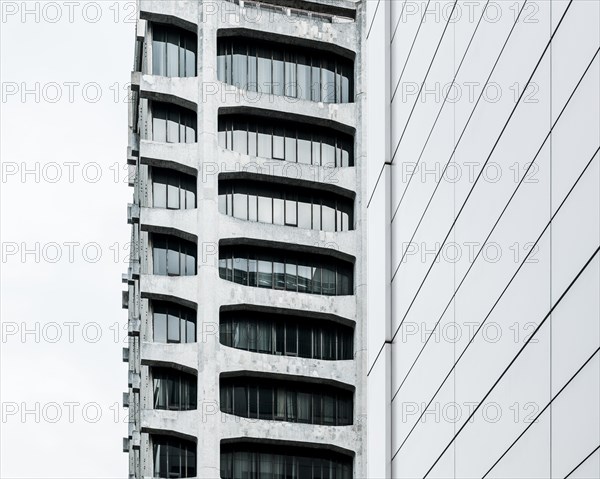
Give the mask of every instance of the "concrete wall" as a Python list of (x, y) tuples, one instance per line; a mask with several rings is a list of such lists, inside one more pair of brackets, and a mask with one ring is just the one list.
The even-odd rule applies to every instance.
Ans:
[(600, 243), (600, 108), (600, 3), (587, 1), (477, 2), (367, 1), (368, 182), (368, 442), (368, 478), (468, 477), (534, 477), (600, 477), (600, 355), (599, 247)]
[[(139, 277), (129, 271), (129, 315), (139, 320), (139, 335), (130, 338), (130, 370), (139, 377), (139, 391), (130, 387), (130, 477), (150, 477), (153, 473), (149, 433), (163, 431), (198, 441), (198, 478), (219, 478), (221, 440), (240, 437), (266, 438), (340, 448), (354, 455), (355, 477), (365, 477), (366, 462), (363, 447), (365, 407), (364, 371), (365, 355), (363, 314), (365, 289), (362, 233), (365, 221), (362, 180), (366, 167), (362, 135), (364, 92), (362, 72), (363, 6), (358, 2), (330, 0), (324, 3), (344, 8), (357, 7), (357, 21), (349, 23), (329, 23), (307, 17), (288, 17), (280, 13), (257, 16), (254, 10), (223, 1), (171, 1), (141, 0), (138, 37), (145, 37), (141, 71), (132, 73), (132, 82), (139, 98), (140, 121), (133, 138), (140, 145), (134, 199), (140, 207), (139, 223), (134, 225), (135, 262), (139, 262)], [(355, 103), (335, 105), (321, 104), (266, 95), (247, 94), (217, 80), (216, 59), (218, 30), (244, 28), (256, 35), (275, 34), (284, 42), (308, 42), (325, 50), (342, 48), (356, 56)], [(334, 248), (355, 258), (355, 296), (328, 297), (244, 287), (220, 279), (218, 271), (218, 246), (220, 239), (247, 238), (273, 241), (316, 248)], [(271, 176), (286, 184), (298, 179), (311, 181), (315, 186), (332, 184), (355, 192), (355, 231), (331, 233), (240, 221), (220, 214), (218, 210), (218, 175), (233, 171), (247, 171)], [(355, 326), (355, 359), (351, 361), (324, 361), (254, 354), (219, 345), (218, 329), (220, 306), (234, 304), (251, 304), (339, 315)], [(355, 388), (354, 425), (345, 427), (314, 426), (240, 419), (219, 412), (219, 374), (233, 371), (250, 371), (341, 382)], [(227, 107), (244, 107), (249, 111), (264, 110), (314, 118), (314, 123), (332, 125), (355, 133), (355, 167), (335, 170), (273, 161), (242, 155), (220, 148), (217, 141), (218, 110)], [(194, 78), (157, 78), (150, 75), (152, 21), (171, 23), (198, 32), (198, 76)], [(198, 411), (179, 413), (152, 410), (152, 386), (149, 379), (149, 368), (155, 364), (168, 364), (198, 374)], [(198, 309), (198, 343), (183, 345), (152, 344), (150, 300), (167, 299)], [(152, 276), (151, 232), (166, 232), (198, 241), (198, 276), (174, 278)], [(184, 211), (156, 210), (152, 208), (148, 166), (164, 166), (197, 175), (197, 209)], [(151, 141), (149, 107), (151, 101), (167, 101), (196, 110), (198, 114), (198, 143), (167, 145)]]

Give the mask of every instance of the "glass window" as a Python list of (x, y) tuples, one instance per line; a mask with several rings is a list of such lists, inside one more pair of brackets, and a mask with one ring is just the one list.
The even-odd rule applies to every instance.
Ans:
[(313, 102), (326, 101), (321, 98), (321, 60), (318, 58), (312, 58), (312, 65), (311, 74), (312, 72), (311, 81), (311, 97)]
[(304, 197), (300, 197), (298, 203), (298, 221), (297, 225), (299, 228), (312, 229), (312, 206), (310, 198)]
[(153, 115), (153, 135), (152, 137), (153, 141), (162, 142), (166, 142), (167, 140), (166, 120), (167, 110), (162, 108), (155, 108), (152, 113)]
[(242, 89), (246, 89), (247, 85), (247, 49), (246, 45), (240, 44), (235, 44), (233, 47), (232, 81), (233, 85)]
[(166, 35), (165, 31), (159, 28), (155, 28), (153, 32), (152, 55), (153, 74), (156, 75), (164, 76), (166, 72)]
[(328, 167), (332, 168), (336, 166), (335, 142), (335, 138), (329, 137), (323, 139), (322, 146), (322, 163), (321, 161), (322, 166)]
[(258, 196), (258, 221), (265, 223), (273, 223), (273, 213), (272, 198), (268, 197)]
[(336, 276), (335, 271), (329, 268), (325, 267), (322, 270), (322, 290), (324, 295), (336, 295), (336, 281), (335, 283)]
[(153, 67), (152, 71), (154, 75), (174, 77), (196, 76), (196, 47), (197, 38), (194, 34), (170, 25), (163, 25), (155, 24), (153, 27), (152, 58)]
[(284, 160), (291, 162), (297, 162), (296, 154), (297, 148), (296, 132), (290, 128), (286, 128), (285, 145), (285, 155)]
[(180, 121), (180, 117), (179, 112), (175, 109), (171, 108), (168, 112), (167, 121), (167, 142), (174, 143), (180, 142), (179, 127)]
[(296, 56), (297, 64), (297, 92), (298, 98), (305, 100), (311, 100), (311, 72), (310, 59), (303, 54), (299, 52)]
[(163, 343), (167, 343), (167, 316), (166, 312), (155, 311), (153, 315), (153, 337), (155, 342)]
[(238, 284), (247, 285), (248, 283), (248, 262), (246, 258), (236, 258), (233, 263), (234, 270), (233, 275), (233, 281)]
[(155, 180), (153, 183), (153, 207), (166, 208), (167, 206), (167, 185), (164, 183), (160, 183)]
[(153, 235), (153, 272), (157, 275), (196, 275), (196, 248), (195, 244), (173, 237), (162, 235)]
[(234, 193), (233, 198), (233, 216), (240, 219), (247, 220), (248, 218), (248, 198), (246, 194), (240, 193)]
[(284, 73), (284, 66), (283, 51), (278, 49), (273, 51), (273, 89), (272, 94), (282, 96), (285, 94)]
[(247, 124), (238, 121), (234, 123), (233, 130), (233, 150), (238, 152), (242, 154), (248, 154), (248, 139)]
[[(272, 158), (285, 161), (331, 167), (340, 166), (353, 166), (352, 151), (353, 142), (349, 136), (327, 128), (319, 128), (318, 132), (308, 125), (284, 120), (273, 120), (245, 115), (227, 115), (231, 120), (220, 117), (219, 122), (219, 144), (224, 147), (245, 154), (267, 158)], [(192, 124), (192, 141), (195, 141), (195, 117), (191, 116), (189, 120)]]
[(272, 158), (272, 128), (264, 125), (259, 125), (258, 130), (258, 156), (264, 158)]
[(296, 59), (294, 53), (286, 50), (285, 57), (285, 86), (284, 95), (291, 97), (297, 97), (297, 90), (296, 67)]
[(265, 288), (273, 288), (272, 274), (273, 270), (273, 263), (270, 261), (258, 260), (258, 286)]
[(275, 127), (273, 134), (273, 151), (272, 155), (274, 159), (285, 160), (284, 139), (284, 129), (281, 127)]
[(331, 103), (352, 101), (352, 84), (353, 68), (351, 60), (335, 56), (330, 52), (326, 52), (298, 47), (242, 38), (220, 38), (218, 42), (218, 52), (217, 67), (219, 80), (250, 90), (270, 94), (281, 95), (310, 101)]
[(196, 141), (196, 125), (197, 121), (195, 112), (170, 104), (156, 102), (152, 102), (153, 127), (152, 136), (153, 141), (176, 143), (181, 142), (192, 143)]
[(297, 327), (295, 324), (293, 325), (290, 324), (286, 329), (286, 355), (295, 356), (297, 355), (297, 339), (298, 341), (297, 332)]
[(258, 69), (258, 91), (267, 94), (272, 94), (272, 85), (273, 81), (272, 76), (272, 67), (271, 52), (269, 48), (257, 47)]
[[(248, 285), (268, 288), (285, 289), (289, 291), (296, 291), (306, 293), (330, 295), (343, 294), (352, 294), (352, 267), (350, 263), (328, 259), (325, 266), (321, 266), (321, 256), (312, 254), (297, 254), (293, 252), (289, 252), (289, 258), (285, 258), (283, 253), (272, 254), (262, 248), (246, 247), (238, 254), (232, 246), (220, 248), (220, 260), (226, 259), (228, 264), (220, 263), (221, 277), (225, 274), (225, 279), (232, 281), (245, 281), (245, 277), (241, 272), (233, 277), (234, 263), (241, 261), (241, 269), (245, 270), (245, 259), (250, 251), (248, 262)], [(304, 264), (298, 264), (300, 256)], [(229, 248), (233, 248), (233, 253), (228, 253)], [(342, 275), (346, 276), (346, 280), (342, 280)], [(344, 281), (348, 286), (342, 286)], [(336, 268), (340, 273), (336, 274)]]
[(167, 65), (167, 76), (171, 77), (175, 77), (179, 76), (179, 36), (177, 32), (170, 30), (167, 34), (167, 57), (166, 61)]
[(323, 201), (322, 214), (322, 229), (325, 231), (336, 231), (336, 217), (335, 202), (329, 200), (327, 201)]
[(311, 271), (311, 267), (303, 265), (298, 265), (298, 292), (312, 292), (312, 283), (311, 278), (312, 276)]
[(297, 157), (298, 163), (311, 164), (312, 160), (311, 156), (312, 150), (312, 142), (311, 134), (306, 132), (298, 132), (297, 145)]
[(248, 84), (247, 89), (250, 91), (258, 91), (257, 64), (256, 51), (256, 47), (249, 45), (248, 48)]
[(152, 172), (153, 194), (153, 207), (176, 209), (196, 208), (196, 204), (195, 200), (196, 184), (195, 178), (172, 170), (157, 168), (153, 168)]
[(161, 478), (186, 478), (196, 476), (196, 445), (192, 442), (169, 436), (163, 436), (153, 435), (152, 437), (154, 464), (154, 476)]
[(274, 289), (285, 289), (285, 265), (280, 262), (274, 262), (273, 266), (274, 274)]
[(154, 342), (166, 343), (167, 342), (195, 342), (195, 329), (196, 315), (195, 311), (171, 303), (159, 302), (152, 302), (153, 318)]
[(283, 195), (278, 195), (278, 197), (273, 198), (273, 224), (280, 225), (285, 225), (284, 216), (284, 200), (280, 197)]
[(297, 199), (293, 193), (286, 194), (285, 207), (285, 225), (298, 226), (297, 213)]
[(239, 416), (281, 421), (331, 425), (352, 425), (352, 406), (353, 396), (351, 392), (325, 385), (317, 385), (310, 383), (288, 382), (277, 379), (233, 377), (220, 379), (221, 411)]
[(285, 266), (286, 276), (286, 290), (291, 291), (297, 291), (298, 289), (297, 269), (297, 265), (292, 263), (287, 262)]

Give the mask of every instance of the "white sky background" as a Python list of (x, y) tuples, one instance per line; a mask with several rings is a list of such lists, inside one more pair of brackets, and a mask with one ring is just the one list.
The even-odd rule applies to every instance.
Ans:
[[(133, 1), (66, 2), (2, 1), (0, 30), (2, 95), (0, 141), (2, 164), (0, 226), (2, 249), (0, 302), (2, 325), (0, 391), (2, 405), (0, 478), (114, 478), (127, 476), (127, 455), (122, 452), (122, 437), (127, 436), (126, 411), (120, 407), (122, 392), (127, 390), (126, 366), (121, 360), (121, 348), (126, 345), (126, 330), (114, 327), (126, 325), (126, 311), (121, 309), (121, 273), (126, 272), (130, 228), (126, 223), (126, 205), (133, 197), (126, 178), (127, 114), (126, 86), (132, 69), (135, 25)], [(22, 177), (24, 165), (34, 172)], [(69, 98), (69, 82), (77, 82)], [(24, 87), (33, 91), (38, 91), (22, 97)], [(33, 331), (23, 338), (24, 326)], [(33, 252), (22, 257), (24, 246)], [(69, 176), (69, 162), (73, 162), (71, 182)], [(33, 12), (23, 17), (24, 6)], [(69, 259), (69, 242), (75, 243)]]

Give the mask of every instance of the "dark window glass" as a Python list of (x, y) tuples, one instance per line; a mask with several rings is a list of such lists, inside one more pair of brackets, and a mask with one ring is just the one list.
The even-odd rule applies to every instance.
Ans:
[(152, 102), (152, 109), (153, 124), (152, 141), (175, 143), (192, 143), (196, 141), (196, 128), (197, 120), (195, 112), (171, 104), (156, 102)]
[[(352, 269), (348, 263), (341, 261), (337, 264), (330, 259), (323, 265), (320, 255), (303, 255), (293, 252), (271, 252), (267, 249), (251, 247), (221, 247), (219, 262), (220, 278), (245, 284), (245, 277), (238, 269), (245, 270), (245, 259), (248, 258), (248, 285), (269, 288), (283, 289), (283, 275), (285, 271), (285, 289), (289, 291), (296, 291), (306, 293), (329, 295), (348, 295), (353, 294)], [(171, 264), (167, 262), (167, 272)], [(279, 276), (274, 281), (274, 273)]]
[(219, 146), (252, 156), (331, 167), (353, 166), (352, 149), (353, 141), (350, 136), (333, 129), (320, 127), (284, 120), (275, 120), (245, 115), (226, 115), (219, 118)]
[(153, 168), (152, 172), (153, 194), (153, 207), (158, 208), (183, 209), (192, 209), (196, 207), (195, 196), (196, 198), (196, 179), (192, 176), (188, 175), (172, 170), (157, 168)]
[(192, 375), (173, 369), (155, 367), (151, 369), (154, 387), (154, 409), (181, 410), (189, 410), (196, 409), (196, 377)]
[(353, 62), (343, 57), (320, 51), (287, 45), (268, 43), (262, 41), (243, 38), (218, 38), (217, 76), (220, 80), (249, 90), (268, 94), (283, 95), (310, 101), (320, 101), (328, 103), (342, 103), (353, 101), (352, 95), (353, 83)]
[(155, 301), (152, 304), (153, 318), (154, 342), (159, 342), (163, 343), (170, 342), (186, 342), (188, 343), (196, 341), (195, 327), (196, 321), (196, 312), (191, 309), (171, 303)]
[(152, 236), (153, 244), (153, 270), (155, 275), (188, 276), (196, 274), (196, 244), (175, 237), (156, 234)]
[[(272, 419), (289, 422), (301, 422), (326, 425), (343, 426), (352, 424), (352, 414), (353, 392), (327, 385), (317, 385), (309, 383), (290, 382), (277, 379), (234, 377), (236, 378), (222, 378), (220, 382), (221, 407), (223, 412), (243, 417), (250, 417), (264, 419)], [(233, 401), (228, 400), (229, 396), (233, 396)]]
[(196, 476), (196, 445), (192, 442), (169, 436), (163, 436), (153, 435), (152, 439), (154, 463), (154, 477), (165, 478), (184, 478)]
[(352, 329), (346, 326), (334, 324), (327, 324), (323, 325), (323, 321), (314, 320), (292, 316), (280, 316), (269, 313), (253, 313), (245, 311), (232, 313), (223, 313), (220, 326), (220, 342), (227, 346), (268, 354), (283, 355), (296, 355), (307, 358), (334, 360), (353, 359), (353, 334)]
[(153, 24), (152, 59), (152, 71), (154, 75), (173, 77), (191, 77), (196, 76), (196, 60), (197, 40), (196, 35), (191, 32), (169, 25)]

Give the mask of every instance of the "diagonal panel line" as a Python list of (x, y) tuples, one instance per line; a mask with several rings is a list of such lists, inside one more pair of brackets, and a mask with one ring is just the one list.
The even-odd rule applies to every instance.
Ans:
[[(493, 146), (463, 203), (458, 213), (454, 219), (445, 237), (417, 291), (413, 297), (398, 327), (394, 333), (395, 337), (417, 297), (442, 250), (442, 249), (466, 206), (488, 163), (503, 135), (506, 130), (530, 83), (545, 55), (549, 47), (565, 16), (574, 0), (570, 0), (570, 2), (550, 39), (536, 65), (507, 120)], [(425, 211), (419, 222), (420, 225), (433, 198), (433, 194), (428, 203)], [(451, 160), (449, 160), (440, 177), (443, 177)], [(392, 277), (392, 281), (402, 262), (401, 260), (397, 269)], [(416, 233), (418, 226), (411, 238), (411, 243)], [(436, 184), (435, 192), (441, 183)], [(454, 155), (455, 147), (452, 155)]]
[[(525, 0), (523, 5), (517, 16), (515, 22), (511, 28), (505, 41), (484, 84), (484, 86), (488, 84), (494, 72), (518, 22), (522, 11), (523, 11), (528, 0)], [(481, 99), (486, 88), (483, 88), (466, 122), (453, 151), (450, 156), (449, 162), (456, 151), (456, 147), (460, 142)], [(419, 164), (441, 114), (444, 107), (447, 103), (443, 103), (432, 127), (429, 133), (415, 166)], [(414, 169), (410, 175), (407, 186), (404, 191), (397, 206), (392, 215), (392, 219), (395, 217), (405, 195), (409, 185), (415, 173)], [(397, 147), (392, 156), (392, 160), (397, 152)], [(453, 85), (456, 79), (456, 75), (453, 81)]]
[(494, 463), (482, 477), (482, 479), (485, 479), (494, 468), (506, 455), (520, 439), (538, 420), (546, 410), (550, 408), (552, 404), (579, 374), (591, 361), (596, 356), (600, 350), (599, 346), (593, 353), (578, 369), (549, 402), (536, 416), (519, 435), (505, 451)]
[[(508, 283), (495, 302), (492, 307), (467, 344), (452, 367), (439, 386), (423, 411), (394, 455), (394, 458), (417, 426), (422, 417), (429, 407), (458, 364), (477, 335), (503, 296), (510, 286), (512, 282), (526, 262), (545, 232), (550, 226), (554, 217), (557, 215), (580, 180), (597, 155), (600, 148), (598, 148), (590, 160), (557, 209), (555, 213), (535, 242), (516, 271), (511, 278)], [(397, 391), (394, 396), (396, 398)]]
[(600, 247), (598, 247), (558, 299), (556, 303), (544, 317), (540, 323), (526, 341), (518, 352), (481, 400), (457, 432), (449, 442), (444, 449), (423, 477), (426, 478), (448, 449), (468, 424), (480, 407), (507, 373), (525, 349), (529, 343), (536, 335), (546, 321), (568, 293), (572, 287), (577, 281), (582, 274), (597, 255), (600, 250)]
[[(532, 167), (547, 141), (570, 102), (592, 65), (600, 50), (599, 48), (581, 77), (555, 121), (539, 149), (523, 175), (516, 188), (511, 195), (495, 223), (479, 249), (472, 262), (459, 284), (452, 295), (433, 328), (432, 333), (435, 332), (444, 315), (457, 294), (490, 238), (519, 190), (529, 171)], [(398, 388), (394, 396), (395, 397), (402, 386), (427, 345), (432, 335), (429, 335), (419, 353)], [(598, 151), (598, 149), (583, 170), (584, 173)], [(542, 232), (543, 233), (549, 227), (549, 222)]]

